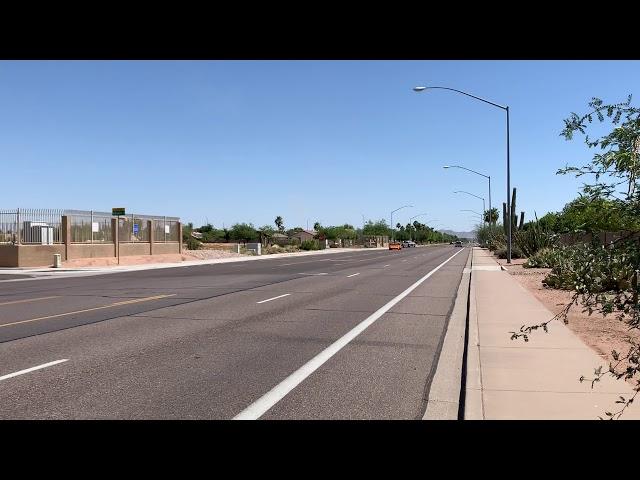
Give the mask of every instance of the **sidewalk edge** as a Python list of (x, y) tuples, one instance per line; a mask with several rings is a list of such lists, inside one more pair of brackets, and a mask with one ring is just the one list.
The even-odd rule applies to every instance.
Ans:
[(473, 249), (471, 248), (467, 260), (457, 292), (455, 302), (449, 320), (446, 333), (437, 363), (436, 370), (430, 388), (423, 420), (457, 420), (459, 415), (460, 395), (462, 383), (463, 365), (465, 345), (465, 336), (467, 328), (467, 307), (469, 296), (469, 289)]

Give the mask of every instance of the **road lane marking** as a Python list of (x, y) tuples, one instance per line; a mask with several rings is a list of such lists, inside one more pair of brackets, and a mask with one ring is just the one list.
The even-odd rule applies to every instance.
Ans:
[(62, 360), (57, 360), (23, 370), (2, 376), (0, 376), (0, 381), (21, 375), (37, 370), (45, 368), (68, 361), (68, 359), (60, 359)]
[(355, 273), (351, 275), (346, 276), (348, 277), (346, 278), (348, 278), (359, 275), (361, 273)]
[(255, 303), (259, 304), (267, 302), (284, 297), (291, 295), (292, 294), (286, 293), (288, 294), (285, 294), (271, 298), (261, 301)]
[(402, 262), (407, 262), (407, 259), (403, 259), (405, 260), (402, 260)]
[(309, 275), (313, 276), (320, 275), (328, 275), (328, 273), (299, 273), (297, 274), (304, 275)]
[(0, 303), (0, 306), (30, 302), (44, 300), (48, 299), (59, 298), (59, 296), (47, 296), (49, 297), (44, 297), (29, 299), (25, 299), (21, 300), (11, 301)]
[(286, 378), (272, 389), (233, 418), (235, 420), (250, 420), (259, 418), (295, 388), (309, 376), (384, 314), (408, 295), (459, 253), (460, 250), (436, 267), (355, 327)]
[(0, 328), (6, 327), (14, 325), (38, 321), (48, 319), (61, 317), (81, 313), (110, 308), (137, 303), (159, 299), (175, 296), (177, 294), (170, 294), (166, 295), (161, 295), (136, 299), (119, 302), (103, 306), (86, 309), (75, 311), (52, 315), (25, 320), (13, 322), (12, 323), (0, 324)]
[(384, 265), (383, 268), (386, 267), (391, 266), (388, 264), (386, 265)]

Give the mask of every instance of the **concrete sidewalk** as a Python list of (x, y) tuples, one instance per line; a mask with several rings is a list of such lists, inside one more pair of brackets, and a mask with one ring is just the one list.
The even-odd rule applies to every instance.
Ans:
[[(591, 382), (579, 382), (580, 377), (592, 378), (595, 367), (603, 365), (603, 371), (608, 371), (608, 365), (559, 320), (549, 324), (549, 334), (540, 329), (529, 334), (529, 341), (510, 339), (510, 331), (518, 331), (522, 325), (539, 324), (552, 318), (553, 314), (515, 279), (502, 269), (488, 251), (474, 247), (472, 257), (472, 275), (470, 293), (468, 355), (465, 406), (465, 419), (596, 419), (607, 411), (616, 413), (622, 406), (615, 403), (620, 395), (629, 398), (633, 395), (632, 387), (624, 381), (605, 376), (591, 388)], [(635, 402), (625, 410), (621, 419), (640, 419), (640, 402)]]

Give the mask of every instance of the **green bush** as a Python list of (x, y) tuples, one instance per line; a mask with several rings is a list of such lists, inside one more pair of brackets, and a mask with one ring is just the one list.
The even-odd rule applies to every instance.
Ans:
[(611, 249), (604, 246), (592, 245), (577, 245), (558, 249), (552, 263), (552, 270), (542, 282), (546, 285), (556, 289), (573, 290), (579, 293), (589, 293), (618, 292), (630, 289), (634, 268), (640, 261), (640, 251), (635, 243), (629, 241), (629, 244)]
[(201, 247), (201, 242), (192, 237), (188, 237), (186, 241), (186, 245), (188, 250), (199, 250)]
[(559, 249), (549, 248), (542, 248), (532, 255), (528, 257), (527, 261), (523, 265), (524, 268), (552, 268), (559, 260), (561, 254)]
[[(512, 244), (511, 258), (514, 259), (518, 259), (523, 257), (521, 250), (516, 246)], [(500, 247), (502, 248), (497, 249), (495, 253), (498, 257), (498, 258), (505, 259), (507, 258), (507, 248), (505, 247)]]
[(554, 246), (557, 239), (557, 235), (542, 226), (536, 216), (536, 222), (528, 222), (528, 228), (526, 229), (514, 231), (513, 240), (526, 257), (530, 257), (543, 248), (548, 248)]
[(319, 246), (317, 242), (313, 240), (306, 240), (301, 243), (300, 248), (300, 249), (305, 250), (319, 250)]

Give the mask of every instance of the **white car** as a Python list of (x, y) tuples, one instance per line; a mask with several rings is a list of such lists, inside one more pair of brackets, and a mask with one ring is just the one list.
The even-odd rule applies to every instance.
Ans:
[(402, 247), (405, 248), (407, 248), (416, 247), (416, 246), (415, 242), (411, 241), (403, 241), (402, 243)]

